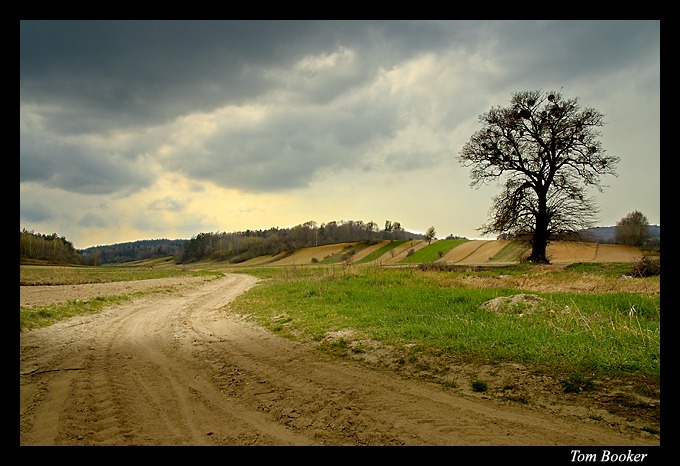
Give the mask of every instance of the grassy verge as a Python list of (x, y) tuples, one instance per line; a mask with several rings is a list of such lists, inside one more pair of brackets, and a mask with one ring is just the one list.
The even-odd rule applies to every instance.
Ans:
[(29, 330), (47, 326), (64, 319), (91, 314), (98, 313), (108, 306), (122, 303), (141, 293), (133, 293), (133, 294), (121, 296), (110, 296), (98, 297), (88, 300), (70, 300), (65, 303), (54, 304), (46, 306), (29, 307), (31, 308), (20, 307), (20, 314), (19, 318), (20, 330)]
[[(461, 275), (474, 272), (438, 272), (435, 280), (430, 272), (367, 267), (341, 269), (329, 268), (311, 269), (299, 268), (277, 272), (252, 270), (252, 274), (265, 274), (269, 279), (234, 301), (233, 308), (238, 312), (250, 314), (262, 324), (289, 337), (320, 340), (330, 333), (350, 329), (355, 334), (401, 348), (408, 348), (426, 353), (455, 355), (486, 363), (513, 361), (566, 371), (640, 375), (658, 378), (660, 370), (660, 296), (629, 293), (531, 293), (541, 298), (540, 306), (492, 312), (482, 305), (492, 299), (522, 293), (522, 289), (497, 287), (477, 288), (461, 285)], [(489, 271), (484, 274), (508, 274), (507, 270)]]

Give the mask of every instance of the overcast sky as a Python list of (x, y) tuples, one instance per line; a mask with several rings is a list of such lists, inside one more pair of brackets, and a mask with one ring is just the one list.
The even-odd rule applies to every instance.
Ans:
[(433, 225), (439, 238), (451, 234), (475, 238), (488, 217), (492, 196), (501, 191), (497, 185), (471, 189), (469, 169), (461, 167), (456, 159), (465, 142), (480, 128), (479, 115), (498, 105), (507, 106), (514, 92), (529, 90), (557, 90), (606, 115), (601, 139), (608, 154), (620, 157), (618, 176), (603, 178), (604, 192), (593, 191), (600, 210), (598, 226), (610, 226), (637, 209), (653, 224), (660, 224), (660, 22), (648, 21), (163, 21), (22, 21), (20, 27), (20, 228), (67, 237), (78, 248), (145, 239), (187, 239), (200, 233), (290, 227), (312, 220), (321, 223), (343, 220), (375, 221), (382, 228), (386, 220), (397, 221), (408, 231), (421, 232)]

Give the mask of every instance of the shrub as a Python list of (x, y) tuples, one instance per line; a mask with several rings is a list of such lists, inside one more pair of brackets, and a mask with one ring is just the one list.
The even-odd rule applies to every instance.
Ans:
[(486, 382), (478, 379), (473, 381), (472, 380), (471, 387), (474, 392), (485, 392), (488, 390), (488, 386)]
[(644, 277), (655, 276), (660, 275), (660, 261), (657, 257), (656, 259), (645, 255), (642, 259), (634, 264), (631, 269), (631, 275), (638, 277)]
[(595, 389), (595, 385), (593, 379), (582, 375), (577, 373), (578, 374), (572, 374), (564, 380), (561, 381), (564, 393), (579, 393), (582, 391), (591, 391)]

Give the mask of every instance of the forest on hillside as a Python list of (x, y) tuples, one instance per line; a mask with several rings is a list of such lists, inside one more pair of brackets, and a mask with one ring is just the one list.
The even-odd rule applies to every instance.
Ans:
[(20, 233), (20, 263), (60, 264), (77, 265), (100, 265), (110, 263), (122, 263), (155, 258), (181, 255), (186, 240), (169, 240), (165, 239), (151, 240), (142, 240), (105, 246), (98, 246), (80, 250), (76, 249), (71, 242), (64, 237), (60, 237), (55, 233), (47, 235), (24, 229)]
[(287, 229), (273, 228), (265, 230), (249, 230), (233, 233), (202, 233), (185, 242), (182, 254), (177, 259), (177, 263), (187, 263), (205, 259), (220, 260), (239, 263), (258, 256), (273, 255), (283, 252), (292, 252), (301, 248), (348, 242), (371, 242), (389, 239), (422, 239), (424, 235), (405, 231), (399, 222), (386, 221), (383, 230), (375, 222), (347, 221), (342, 220), (319, 224), (311, 221)]
[[(157, 239), (128, 242), (77, 250), (69, 240), (54, 233), (48, 235), (25, 230), (20, 231), (20, 263), (41, 263), (87, 265), (98, 265), (138, 261), (173, 256), (177, 263), (188, 263), (206, 259), (239, 263), (255, 257), (296, 251), (301, 248), (348, 242), (373, 242), (385, 240), (422, 239), (424, 235), (407, 231), (398, 222), (386, 221), (382, 229), (373, 222), (339, 220), (321, 224), (311, 221), (289, 228), (271, 228), (264, 230), (248, 230), (240, 232), (215, 232), (201, 233), (189, 239)], [(597, 227), (580, 232), (582, 240), (600, 243), (614, 243), (616, 227)], [(660, 226), (650, 225), (650, 237), (643, 246), (647, 249), (659, 250), (660, 246)], [(446, 239), (462, 239), (451, 235)]]
[(180, 255), (187, 240), (151, 239), (100, 246), (91, 247), (80, 251), (85, 262), (89, 265), (98, 265), (112, 263), (124, 263), (128, 262)]
[(69, 264), (78, 265), (84, 263), (83, 258), (70, 241), (63, 237), (59, 237), (56, 233), (48, 234), (42, 234), (23, 229), (20, 233), (20, 261), (23, 262), (35, 261), (59, 264)]
[(346, 242), (377, 241), (388, 239), (421, 239), (423, 235), (406, 231), (399, 222), (387, 221), (381, 230), (375, 222), (349, 221), (342, 220), (319, 224), (313, 221), (306, 222), (291, 228), (272, 228), (264, 230), (248, 230), (240, 232), (213, 232), (201, 233), (187, 240), (183, 239), (172, 240), (166, 239), (141, 240), (76, 250), (71, 242), (55, 233), (47, 235), (25, 230), (20, 231), (20, 263), (39, 263), (85, 265), (97, 266), (105, 264), (122, 263), (173, 256), (177, 263), (188, 263), (206, 259), (226, 261), (233, 263), (241, 262), (253, 257), (294, 251), (301, 248)]

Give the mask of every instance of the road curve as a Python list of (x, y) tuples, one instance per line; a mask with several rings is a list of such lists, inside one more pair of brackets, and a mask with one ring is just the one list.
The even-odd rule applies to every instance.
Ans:
[(655, 445), (597, 425), (572, 422), (522, 407), (485, 400), (467, 399), (436, 385), (401, 379), (398, 374), (324, 356), (309, 347), (271, 334), (230, 311), (229, 302), (257, 283), (255, 278), (241, 274), (228, 274), (223, 278), (166, 293), (140, 298), (93, 316), (72, 319), (38, 330), (20, 333), (20, 445), (507, 445)]

